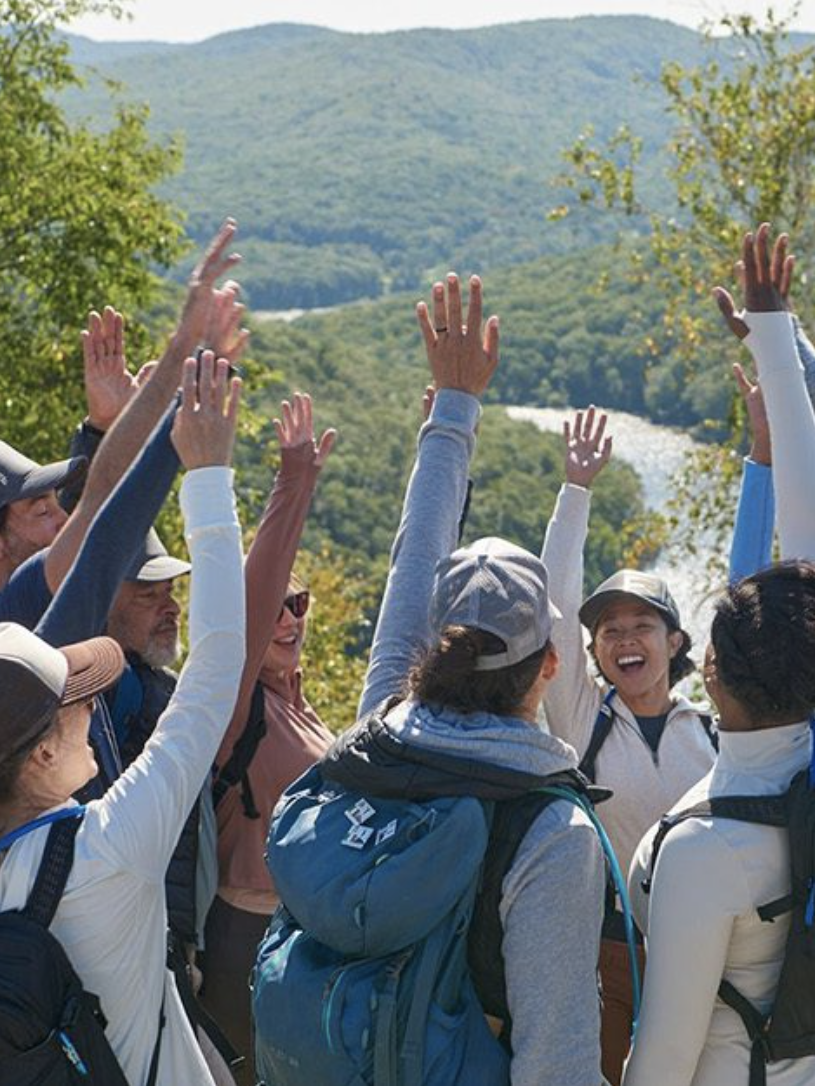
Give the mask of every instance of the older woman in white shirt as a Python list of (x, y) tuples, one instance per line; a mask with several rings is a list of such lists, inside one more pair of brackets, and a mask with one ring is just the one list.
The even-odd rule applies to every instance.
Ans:
[[(88, 804), (75, 841), (74, 862), (51, 927), (87, 990), (97, 994), (107, 1021), (107, 1037), (129, 1084), (141, 1086), (148, 1080), (162, 1009), (166, 1020), (161, 1038), (156, 1086), (213, 1083), (165, 963), (167, 921), (163, 879), (177, 836), (210, 768), (233, 708), (244, 658), (244, 601), (240, 531), (235, 511), (230, 463), (239, 394), (237, 382), (228, 390), (227, 364), (205, 353), (198, 387), (195, 360), (185, 363), (183, 401), (173, 429), (173, 441), (187, 472), (180, 491), (186, 536), (191, 555), (190, 654), (172, 698), (145, 750), (101, 799)], [(105, 637), (57, 651), (17, 625), (0, 627), (0, 683), (11, 682), (17, 712), (2, 714), (0, 836), (24, 829), (39, 816), (74, 804), (71, 795), (97, 772), (87, 739), (92, 695), (114, 681), (121, 669), (121, 652)], [(43, 826), (24, 833), (0, 855), (0, 910), (24, 908), (34, 883), (49, 830)], [(20, 674), (31, 677), (21, 696)], [(9, 728), (17, 729), (19, 742), (10, 741)]]

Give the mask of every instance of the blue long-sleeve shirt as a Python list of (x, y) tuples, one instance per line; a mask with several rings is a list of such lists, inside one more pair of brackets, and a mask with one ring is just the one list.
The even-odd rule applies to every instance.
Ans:
[[(138, 552), (170, 489), (180, 463), (169, 437), (176, 409), (174, 404), (158, 424), (142, 452), (123, 476), (94, 519), (72, 567), (53, 599), (44, 575), (44, 552), (34, 556), (21, 566), (0, 596), (0, 613), (4, 619), (27, 625), (51, 645), (58, 647), (99, 635), (105, 628), (108, 613), (126, 572)], [(121, 774), (122, 766), (110, 718), (100, 698), (91, 722), (91, 737), (101, 770), (94, 791), (103, 792)], [(6, 593), (16, 581), (13, 591)]]
[[(775, 499), (771, 467), (745, 458), (740, 493), (731, 545), (729, 579), (733, 583), (766, 567), (771, 563), (775, 516)], [(796, 349), (803, 368), (807, 389), (811, 398), (815, 403), (815, 349), (797, 318), (793, 318)]]

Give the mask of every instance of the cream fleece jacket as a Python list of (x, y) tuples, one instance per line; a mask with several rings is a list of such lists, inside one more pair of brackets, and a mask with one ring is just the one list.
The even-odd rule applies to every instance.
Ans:
[[(640, 1028), (624, 1078), (624, 1086), (745, 1086), (749, 1078), (749, 1040), (740, 1019), (716, 997), (723, 976), (764, 1012), (771, 1008), (783, 956), (789, 916), (764, 924), (754, 910), (788, 893), (790, 880), (787, 831), (721, 819), (690, 819), (671, 832), (659, 854), (648, 904), (639, 895), (639, 882), (649, 863), (655, 826), (639, 848), (628, 880), (640, 924), (647, 925), (648, 957)], [(795, 345), (793, 319), (785, 312), (741, 314), (751, 330), (745, 342), (754, 355), (767, 409), (773, 445), (773, 470), (782, 558), (815, 556), (815, 419)], [(778, 793), (785, 790), (794, 774), (808, 764), (812, 753), (809, 723), (745, 733), (720, 732), (721, 750), (712, 773), (676, 805), (678, 811), (710, 795)], [(767, 1065), (768, 1086), (810, 1086), (815, 1080), (815, 1056)]]
[[(700, 709), (681, 695), (674, 699), (656, 754), (644, 739), (634, 716), (618, 695), (611, 702), (616, 721), (597, 759), (597, 783), (612, 789), (615, 795), (596, 809), (610, 838), (623, 871), (627, 871), (636, 848), (644, 833), (695, 783), (709, 771), (714, 761), (713, 747), (699, 720)], [(576, 747), (579, 759), (585, 753), (602, 700), (608, 692), (608, 685), (596, 675), (594, 665), (585, 645), (578, 613), (583, 597), (583, 552), (588, 526), (591, 491), (568, 483), (562, 487), (544, 541), (542, 557), (549, 573), (551, 597), (563, 616), (555, 622), (552, 638), (561, 660), (559, 674), (546, 690), (543, 709), (551, 732)]]
[[(639, 885), (649, 868), (654, 827), (641, 844), (631, 869), (629, 884), (636, 920), (647, 934), (648, 959), (640, 1026), (624, 1078), (625, 1086), (748, 1086), (751, 1042), (739, 1016), (716, 997), (719, 984), (724, 977), (765, 1014), (771, 1007), (781, 967), (790, 920), (789, 913), (771, 923), (761, 922), (756, 909), (789, 893), (791, 881), (787, 830), (724, 819), (689, 819), (667, 834), (657, 861), (649, 904)], [(719, 757), (713, 771), (678, 802), (676, 810), (686, 809), (710, 796), (783, 793), (795, 773), (809, 764), (811, 731), (806, 723), (754, 732), (721, 732)], [(815, 1080), (815, 1057), (768, 1064), (768, 1086), (810, 1086)]]

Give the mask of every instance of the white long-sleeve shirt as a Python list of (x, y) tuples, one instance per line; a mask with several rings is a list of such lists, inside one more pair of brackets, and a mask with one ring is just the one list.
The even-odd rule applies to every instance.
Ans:
[(741, 314), (751, 331), (744, 342), (754, 357), (764, 398), (772, 441), (772, 467), (777, 509), (777, 520), (782, 558), (815, 558), (815, 413), (806, 387), (804, 370), (796, 348), (794, 318), (787, 312), (747, 313)]
[[(739, 1015), (716, 997), (721, 979), (726, 979), (764, 1014), (772, 1007), (791, 917), (788, 913), (771, 923), (760, 920), (756, 909), (789, 894), (791, 881), (787, 830), (725, 819), (699, 819), (679, 823), (665, 838), (657, 860), (649, 902), (639, 885), (649, 869), (654, 828), (640, 845), (630, 872), (629, 884), (635, 915), (647, 938), (648, 957), (642, 1011), (636, 1041), (624, 1075), (624, 1086), (748, 1086), (751, 1044)], [(713, 771), (676, 804), (675, 811), (684, 810), (710, 796), (778, 794), (786, 790), (794, 774), (809, 764), (811, 749), (809, 724), (805, 723), (750, 732), (720, 732), (720, 753)], [(811, 1086), (815, 1079), (815, 1057), (768, 1064), (768, 1086)]]
[[(229, 468), (213, 467), (188, 472), (180, 489), (186, 536), (192, 559), (190, 606), (190, 654), (172, 698), (144, 750), (101, 800), (90, 803), (76, 838), (74, 865), (51, 927), (88, 990), (98, 995), (108, 1022), (107, 1035), (130, 1086), (145, 1086), (154, 1047), (163, 998), (166, 1016), (157, 1081), (158, 1086), (210, 1086), (214, 1084), (182, 1008), (172, 976), (165, 967), (167, 922), (164, 885), (165, 871), (182, 826), (210, 768), (233, 708), (244, 658), (244, 596), (240, 530), (235, 510)], [(48, 833), (47, 827), (29, 833), (12, 845), (0, 864), (0, 909), (22, 909), (31, 891)]]

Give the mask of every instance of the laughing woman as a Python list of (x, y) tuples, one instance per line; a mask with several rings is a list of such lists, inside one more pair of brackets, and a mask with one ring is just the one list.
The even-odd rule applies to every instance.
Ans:
[[(218, 827), (219, 886), (206, 926), (203, 1001), (246, 1063), (235, 1075), (238, 1086), (252, 1086), (256, 1080), (252, 1070), (249, 977), (258, 944), (279, 901), (264, 859), (265, 843), (272, 811), (282, 791), (324, 753), (333, 737), (303, 696), (300, 660), (310, 594), (291, 572), (318, 475), (333, 446), (335, 430), (326, 431), (318, 443), (313, 438), (311, 397), (297, 393), (283, 408), (276, 426), (281, 449), (281, 466), (266, 510), (245, 562), (247, 656), (235, 709), (216, 761), (218, 768), (214, 789)], [(249, 765), (239, 749), (255, 728), (261, 729)]]
[[(562, 613), (553, 633), (561, 658), (561, 672), (547, 690), (543, 705), (551, 732), (575, 746), (585, 774), (615, 793), (598, 811), (625, 872), (643, 833), (712, 767), (714, 755), (708, 716), (672, 688), (695, 667), (688, 656), (691, 640), (682, 628), (678, 608), (664, 580), (652, 574), (624, 568), (605, 581), (583, 603), (583, 551), (587, 534), (592, 482), (611, 458), (611, 438), (604, 438), (606, 419), (592, 408), (564, 426), (566, 445), (566, 479), (547, 530), (542, 559), (550, 572), (553, 602)], [(616, 911), (604, 924), (600, 963), (603, 992), (602, 1045), (604, 1074), (612, 1086), (619, 1083), (632, 1029), (633, 997), (622, 915)], [(585, 648), (581, 623), (589, 632), (589, 648)]]

